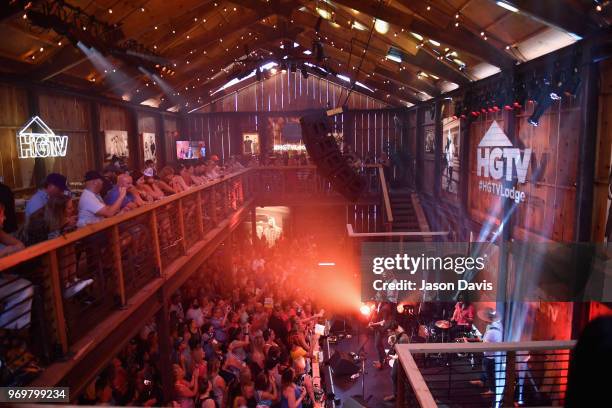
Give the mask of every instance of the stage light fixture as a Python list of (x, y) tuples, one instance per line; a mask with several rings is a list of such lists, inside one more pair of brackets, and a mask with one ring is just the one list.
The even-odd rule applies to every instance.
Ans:
[(360, 313), (365, 316), (367, 317), (370, 316), (372, 310), (371, 309), (367, 304), (362, 304), (360, 307)]
[(503, 1), (497, 1), (496, 4), (501, 7), (512, 12), (516, 12), (515, 13), (519, 12), (519, 9), (512, 5)]

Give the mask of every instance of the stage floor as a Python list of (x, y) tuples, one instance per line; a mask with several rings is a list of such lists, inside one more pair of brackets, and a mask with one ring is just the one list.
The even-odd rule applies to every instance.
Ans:
[[(337, 350), (343, 352), (357, 352), (361, 346), (365, 342), (364, 350), (366, 354), (365, 377), (365, 402), (360, 398), (362, 393), (362, 378), (351, 379), (347, 376), (334, 375), (335, 397), (341, 401), (339, 407), (354, 408), (362, 406), (372, 408), (395, 408), (395, 402), (385, 402), (384, 397), (392, 393), (391, 367), (387, 364), (381, 371), (373, 367), (373, 362), (377, 360), (377, 355), (374, 343), (374, 332), (362, 326), (357, 329), (356, 324), (352, 324), (351, 337), (340, 339), (337, 344), (330, 344), (330, 351), (331, 355)], [(436, 387), (441, 387), (441, 391), (434, 391), (434, 396), (440, 407), (491, 407), (493, 398), (480, 396), (482, 390), (470, 385), (468, 381), (480, 378), (480, 362), (478, 358), (472, 363), (467, 357), (459, 358), (453, 356), (452, 369), (452, 378), (448, 377), (448, 368), (444, 362), (434, 358), (424, 361), (417, 358), (417, 363), (421, 368), (423, 376), (428, 380), (437, 381)], [(356, 396), (361, 405), (352, 405), (346, 402)], [(449, 384), (446, 379), (451, 380), (451, 389), (448, 390)]]
[[(337, 345), (330, 345), (331, 353), (335, 350), (346, 352), (357, 352), (365, 340), (366, 342), (364, 349), (367, 358), (365, 366), (365, 396), (367, 407), (378, 408), (390, 408), (395, 406), (393, 402), (386, 402), (382, 399), (388, 395), (392, 394), (391, 367), (387, 364), (381, 371), (373, 367), (373, 362), (377, 360), (377, 355), (374, 343), (374, 335), (372, 330), (365, 328), (360, 328), (358, 333), (354, 325), (351, 339), (346, 338), (339, 340)], [(341, 407), (350, 406), (345, 404), (346, 400), (354, 396), (361, 396), (362, 392), (362, 380), (361, 376), (353, 380), (346, 376), (340, 377), (334, 374), (334, 382), (336, 398), (341, 400)]]

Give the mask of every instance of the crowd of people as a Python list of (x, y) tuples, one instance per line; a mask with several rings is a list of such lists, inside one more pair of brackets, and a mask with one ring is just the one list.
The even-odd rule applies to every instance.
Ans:
[[(154, 321), (149, 322), (100, 375), (94, 380), (81, 398), (81, 403), (98, 404), (156, 406), (169, 403), (176, 407), (189, 408), (245, 407), (252, 408), (274, 407), (291, 408), (314, 407), (319, 393), (311, 374), (312, 358), (317, 358), (316, 346), (318, 338), (313, 327), (322, 321), (324, 310), (319, 310), (303, 286), (295, 284), (315, 262), (316, 246), (312, 237), (291, 240), (281, 237), (272, 248), (259, 243), (222, 248), (169, 300), (166, 317), (170, 325), (171, 367), (172, 386), (170, 395), (163, 395), (159, 332)], [(300, 256), (289, 259), (282, 255), (297, 249)]]
[(41, 186), (26, 202), (23, 223), (18, 226), (14, 197), (10, 189), (4, 185), (0, 185), (0, 232), (0, 257), (9, 255), (27, 247), (58, 236), (76, 229), (151, 203), (173, 194), (185, 191), (193, 187), (205, 184), (222, 176), (245, 168), (235, 157), (230, 158), (221, 166), (218, 157), (214, 154), (209, 160), (164, 167), (158, 170), (154, 162), (148, 159), (143, 170), (129, 170), (120, 159), (114, 158), (101, 172), (93, 170), (86, 173), (83, 179), (83, 188), (77, 202), (70, 191), (66, 176), (56, 173), (49, 173)]

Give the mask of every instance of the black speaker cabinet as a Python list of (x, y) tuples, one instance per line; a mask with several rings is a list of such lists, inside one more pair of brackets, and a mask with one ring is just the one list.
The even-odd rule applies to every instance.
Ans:
[(333, 355), (330, 357), (329, 362), (334, 374), (340, 376), (349, 376), (354, 374), (360, 371), (359, 365), (354, 362), (352, 358), (349, 353), (343, 352), (335, 351)]

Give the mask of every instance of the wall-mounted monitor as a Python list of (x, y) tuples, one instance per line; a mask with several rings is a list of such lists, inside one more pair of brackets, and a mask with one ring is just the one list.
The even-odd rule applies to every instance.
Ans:
[(202, 159), (206, 157), (206, 147), (204, 141), (176, 141), (176, 147), (177, 159), (182, 160)]

